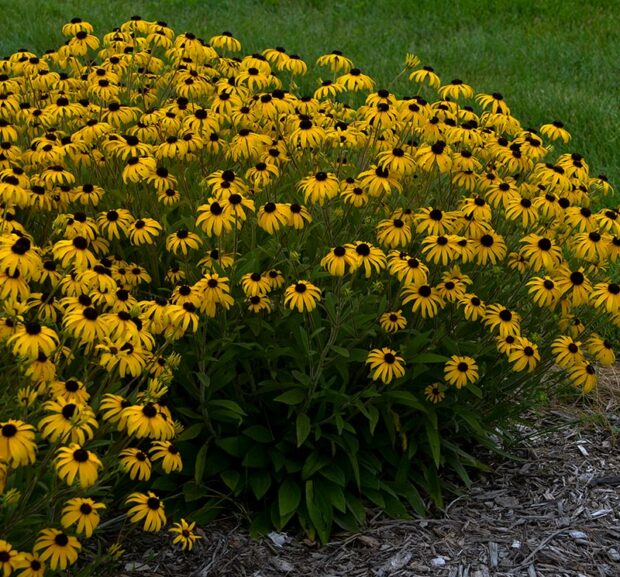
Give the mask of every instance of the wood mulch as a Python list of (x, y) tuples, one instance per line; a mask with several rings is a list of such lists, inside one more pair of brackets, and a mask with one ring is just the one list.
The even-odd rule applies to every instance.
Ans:
[[(420, 577), (426, 576), (449, 577), (620, 577), (620, 454), (616, 437), (620, 432), (620, 414), (615, 403), (605, 398), (590, 419), (566, 406), (549, 412), (539, 419), (539, 431), (522, 427), (523, 440), (515, 452), (521, 460), (495, 461), (494, 471), (478, 479), (470, 491), (448, 504), (442, 517), (401, 521), (387, 519), (378, 512), (358, 534), (336, 534), (330, 543), (322, 547), (306, 542), (299, 535), (274, 533), (260, 540), (250, 539), (242, 523), (231, 519), (215, 522), (201, 529), (204, 537), (190, 554), (183, 554), (156, 538), (129, 551), (115, 577)], [(612, 386), (620, 386), (614, 372)]]

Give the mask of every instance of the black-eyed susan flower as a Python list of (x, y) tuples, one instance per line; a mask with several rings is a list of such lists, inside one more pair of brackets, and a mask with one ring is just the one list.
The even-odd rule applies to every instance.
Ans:
[(192, 550), (194, 544), (197, 540), (203, 538), (194, 532), (195, 526), (195, 522), (188, 523), (185, 519), (181, 519), (180, 522), (173, 523), (172, 527), (168, 529), (174, 536), (172, 543), (175, 545), (179, 545), (182, 550)]
[(151, 463), (146, 453), (139, 449), (135, 448), (129, 448), (122, 450), (119, 454), (119, 462), (122, 470), (129, 474), (131, 480), (135, 480), (146, 481), (150, 479), (151, 473)]
[(557, 288), (561, 291), (562, 295), (570, 300), (575, 307), (587, 303), (592, 292), (592, 286), (588, 278), (585, 276), (583, 266), (574, 272), (567, 266), (562, 266), (555, 271), (555, 275)]
[(78, 534), (83, 534), (86, 538), (90, 538), (100, 522), (99, 510), (105, 509), (105, 504), (96, 502), (90, 498), (76, 497), (68, 500), (62, 510), (61, 525), (66, 529), (74, 525), (75, 529)]
[(396, 276), (399, 281), (405, 285), (415, 284), (422, 285), (427, 283), (429, 271), (428, 267), (420, 260), (411, 256), (404, 252), (392, 251), (388, 257), (388, 269), (391, 274)]
[(150, 245), (154, 243), (156, 238), (161, 232), (163, 229), (160, 223), (154, 219), (145, 217), (133, 221), (129, 227), (128, 236), (131, 243), (138, 246), (143, 245)]
[(38, 427), (42, 437), (52, 442), (61, 441), (68, 441), (83, 444), (93, 438), (95, 431), (98, 427), (98, 423), (92, 410), (88, 405), (68, 400), (64, 397), (58, 397), (43, 404), (43, 409), (49, 414), (39, 421)]
[(321, 290), (310, 282), (305, 280), (299, 280), (285, 289), (284, 300), (284, 305), (293, 310), (297, 309), (300, 312), (310, 312), (316, 308), (317, 304), (321, 299)]
[(620, 310), (620, 284), (613, 282), (602, 282), (594, 285), (593, 289), (590, 293), (590, 301), (596, 308), (603, 308), (608, 312), (613, 314)]
[(272, 290), (278, 289), (278, 288), (282, 287), (285, 281), (284, 277), (281, 271), (274, 269), (270, 270), (263, 274), (268, 280), (270, 284)]
[(23, 570), (19, 573), (23, 577), (44, 577), (47, 567), (38, 554), (26, 552), (21, 552), (16, 561), (16, 568)]
[(137, 493), (131, 493), (125, 503), (130, 504), (136, 504), (128, 510), (127, 515), (131, 523), (136, 523), (143, 522), (143, 529), (146, 531), (158, 532), (166, 523), (166, 519), (163, 502), (154, 493), (148, 490), (147, 494)]
[(358, 68), (351, 68), (344, 74), (338, 77), (336, 81), (340, 84), (344, 86), (346, 90), (353, 92), (368, 90), (372, 90), (374, 86), (374, 80), (369, 76), (365, 74)]
[(256, 272), (252, 273), (247, 273), (242, 276), (241, 283), (242, 288), (246, 296), (257, 296), (264, 295), (271, 291), (271, 284), (269, 279), (259, 273)]
[(70, 239), (60, 240), (53, 245), (52, 253), (54, 258), (60, 263), (62, 267), (68, 268), (74, 266), (76, 270), (84, 270), (93, 266), (96, 264), (96, 257), (90, 249), (92, 242), (82, 236), (76, 236)]
[(17, 467), (30, 464), (34, 462), (36, 458), (36, 445), (34, 427), (20, 420), (9, 419), (8, 421), (0, 423), (0, 461), (13, 464), (12, 466)]
[(432, 318), (436, 316), (441, 308), (445, 305), (445, 302), (438, 293), (436, 288), (426, 284), (411, 284), (404, 287), (401, 292), (402, 302), (403, 305), (412, 303), (412, 312), (421, 314), (422, 318)]
[(561, 292), (553, 278), (547, 276), (543, 277), (533, 277), (526, 285), (530, 287), (528, 291), (532, 296), (534, 303), (541, 307), (547, 307), (554, 308), (559, 301), (561, 296)]
[(414, 158), (418, 166), (425, 171), (431, 171), (435, 166), (440, 173), (444, 173), (449, 172), (452, 167), (452, 151), (445, 141), (438, 140), (432, 144), (426, 143), (421, 144), (417, 150)]
[(563, 257), (561, 248), (554, 243), (552, 239), (535, 234), (530, 234), (520, 240), (524, 245), (522, 249), (524, 254), (527, 258), (530, 265), (535, 271), (539, 271), (544, 268), (550, 271), (554, 270), (562, 261)]
[(494, 231), (490, 230), (477, 239), (472, 239), (475, 255), (476, 262), (481, 265), (486, 265), (487, 263), (494, 264), (504, 259), (506, 255), (507, 248), (503, 237)]
[(78, 443), (72, 443), (71, 445), (59, 448), (57, 452), (55, 467), (59, 478), (71, 486), (77, 478), (80, 488), (87, 488), (92, 486), (97, 482), (98, 476), (98, 470), (102, 468), (102, 464), (98, 457), (93, 453), (83, 448)]
[(520, 336), (517, 336), (514, 343), (511, 347), (508, 353), (508, 361), (514, 365), (512, 367), (515, 372), (520, 372), (527, 369), (528, 372), (533, 371), (540, 360), (540, 356), (537, 345), (525, 338)]
[(369, 243), (361, 241), (356, 241), (353, 243), (348, 243), (343, 246), (348, 250), (356, 257), (350, 266), (350, 271), (353, 272), (360, 268), (364, 269), (365, 278), (370, 278), (373, 273), (378, 273), (386, 267), (387, 263), (386, 257), (382, 250)]
[(229, 211), (225, 211), (224, 206), (215, 199), (212, 199), (205, 204), (199, 206), (197, 210), (199, 214), (195, 224), (200, 227), (208, 236), (221, 236), (223, 233), (232, 231), (234, 220), (234, 215)]
[(407, 321), (403, 314), (401, 310), (391, 312), (387, 312), (382, 314), (379, 319), (380, 324), (383, 330), (389, 333), (394, 333), (406, 327)]
[(384, 219), (379, 222), (376, 228), (377, 234), (377, 239), (379, 243), (389, 248), (396, 248), (406, 246), (410, 244), (412, 237), (411, 227), (403, 220), (399, 218), (392, 218), (390, 219)]
[(14, 355), (33, 360), (37, 358), (41, 353), (49, 357), (56, 349), (59, 343), (59, 338), (55, 331), (50, 328), (33, 321), (18, 325), (7, 341), (7, 345), (11, 347)]
[(422, 251), (433, 263), (438, 264), (447, 265), (450, 261), (454, 260), (461, 254), (462, 250), (458, 243), (461, 238), (456, 235), (430, 235), (422, 240)]
[(263, 311), (271, 312), (273, 308), (273, 303), (270, 298), (265, 295), (256, 295), (246, 298), (246, 302), (248, 310), (254, 313), (259, 313)]
[(148, 438), (158, 440), (169, 440), (175, 436), (174, 426), (163, 409), (159, 404), (149, 402), (142, 405), (132, 405), (123, 409), (120, 416), (129, 435), (133, 435), (137, 438)]
[(464, 316), (467, 320), (476, 321), (484, 318), (486, 311), (486, 307), (483, 301), (477, 296), (473, 294), (463, 294), (458, 300), (459, 304), (463, 307), (463, 312)]
[(564, 124), (560, 121), (557, 120), (550, 123), (542, 125), (540, 128), (540, 133), (545, 136), (551, 140), (562, 140), (565, 144), (568, 143), (571, 138), (570, 133), (565, 129)]
[(338, 246), (330, 250), (330, 251), (319, 263), (333, 276), (342, 276), (345, 274), (347, 266), (351, 269), (351, 267), (355, 268), (355, 265), (358, 264), (359, 258), (356, 252), (352, 249), (345, 246)]
[(269, 234), (273, 234), (282, 227), (288, 224), (290, 217), (290, 207), (283, 203), (278, 203), (268, 202), (258, 210), (257, 220), (258, 226), (264, 230)]
[(308, 223), (312, 222), (312, 216), (306, 207), (297, 203), (292, 203), (287, 205), (288, 209), (288, 216), (287, 225), (299, 230), (303, 229)]
[(479, 379), (479, 371), (477, 363), (472, 357), (453, 355), (446, 363), (444, 367), (444, 377), (447, 382), (459, 389), (471, 382), (471, 385)]
[(165, 245), (167, 250), (176, 255), (180, 253), (185, 256), (189, 253), (190, 250), (198, 250), (203, 240), (195, 233), (183, 228), (181, 228), (174, 233), (167, 236)]
[(174, 471), (182, 471), (182, 458), (178, 449), (169, 441), (153, 441), (149, 450), (152, 461), (161, 461), (163, 470), (168, 474)]
[(44, 562), (48, 562), (51, 569), (54, 570), (58, 569), (63, 570), (77, 561), (78, 555), (81, 549), (81, 545), (76, 537), (71, 536), (58, 529), (48, 528), (41, 531), (33, 547), (33, 551), (39, 554), (40, 560)]
[(438, 383), (433, 383), (425, 387), (424, 391), (424, 395), (426, 400), (434, 404), (440, 403), (445, 399), (446, 393), (446, 388), (444, 384)]
[(435, 71), (432, 66), (424, 66), (420, 69), (411, 72), (408, 79), (421, 84), (426, 82), (430, 87), (435, 89), (439, 89), (441, 85), (441, 81), (439, 77)]
[(404, 359), (398, 355), (396, 351), (387, 347), (379, 349), (374, 349), (369, 352), (366, 363), (370, 365), (373, 380), (380, 380), (387, 385), (394, 379), (400, 378), (405, 375)]
[(520, 335), (520, 324), (521, 316), (516, 312), (508, 309), (500, 304), (494, 304), (487, 306), (484, 318), (484, 323), (492, 330), (498, 329), (500, 336), (509, 335)]
[(303, 178), (298, 184), (298, 188), (304, 193), (305, 202), (316, 203), (322, 206), (326, 201), (338, 195), (340, 185), (337, 177), (332, 173), (323, 171), (319, 171), (312, 175)]
[(592, 334), (586, 344), (589, 352), (597, 362), (604, 366), (614, 366), (616, 359), (612, 343), (608, 340), (603, 338), (597, 334)]
[(18, 556), (18, 551), (7, 541), (0, 539), (0, 569), (2, 572), (3, 577), (7, 577), (14, 571), (17, 566)]
[(582, 388), (584, 394), (591, 392), (596, 386), (598, 381), (598, 377), (594, 366), (586, 361), (582, 361), (581, 363), (577, 363), (570, 368), (568, 372), (569, 377), (574, 384)]
[(583, 351), (582, 343), (578, 341), (574, 341), (572, 337), (568, 336), (560, 336), (553, 341), (551, 345), (551, 351), (554, 356), (556, 364), (564, 368), (569, 368), (585, 361), (585, 357)]

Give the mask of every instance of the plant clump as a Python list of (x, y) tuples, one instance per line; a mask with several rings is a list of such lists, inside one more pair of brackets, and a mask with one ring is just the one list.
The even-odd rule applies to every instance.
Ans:
[[(476, 446), (499, 448), (512, 420), (564, 378), (586, 393), (596, 387), (598, 366), (614, 364), (613, 328), (620, 326), (620, 287), (613, 274), (620, 252), (620, 221), (606, 178), (594, 176), (582, 155), (564, 149), (571, 137), (560, 121), (525, 129), (500, 94), (478, 93), (462, 80), (443, 81), (433, 69), (408, 54), (401, 76), (412, 96), (400, 96), (380, 86), (338, 50), (318, 57), (319, 79), (313, 87), (305, 60), (278, 47), (241, 57), (241, 43), (227, 32), (205, 41), (190, 33), (176, 34), (168, 25), (135, 17), (99, 39), (90, 24), (76, 18), (62, 28), (68, 42), (40, 57), (23, 49), (0, 61), (0, 356), (4, 370), (0, 380), (0, 567), (4, 574), (38, 575), (70, 566), (81, 556), (94, 564), (121, 555), (119, 542), (136, 526), (148, 531), (169, 530), (175, 546), (188, 551), (200, 537), (194, 528), (233, 504), (249, 512), (254, 535), (296, 523), (311, 538), (326, 541), (336, 526), (353, 531), (363, 523), (368, 502), (399, 518), (442, 506), (444, 494), (470, 482), (469, 471), (485, 467), (476, 456)], [(128, 522), (108, 521), (121, 535), (105, 556), (87, 544), (97, 539), (103, 516), (122, 509)]]

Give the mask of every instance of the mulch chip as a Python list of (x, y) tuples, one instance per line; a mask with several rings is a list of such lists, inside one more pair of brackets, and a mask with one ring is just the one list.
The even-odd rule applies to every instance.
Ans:
[(446, 505), (443, 517), (402, 521), (387, 519), (378, 511), (359, 534), (335, 534), (330, 543), (322, 547), (305, 541), (301, 535), (276, 533), (259, 540), (251, 540), (242, 522), (232, 519), (220, 520), (202, 528), (204, 537), (190, 554), (180, 553), (163, 540), (141, 541), (137, 551), (129, 550), (124, 565), (118, 577), (364, 577), (504, 577), (620, 577), (620, 456), (613, 433), (620, 431), (620, 415), (608, 412), (605, 425), (576, 426), (575, 417), (561, 411), (552, 411), (540, 419), (541, 433), (522, 426), (523, 441), (514, 451), (521, 460), (494, 461), (493, 472), (478, 478), (470, 491)]

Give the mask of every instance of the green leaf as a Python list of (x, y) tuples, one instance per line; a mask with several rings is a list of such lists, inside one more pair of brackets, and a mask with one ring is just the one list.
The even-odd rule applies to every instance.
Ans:
[(240, 480), (241, 480), (241, 476), (239, 472), (233, 469), (229, 469), (220, 473), (220, 477), (230, 490), (234, 491), (236, 490)]
[(266, 471), (262, 470), (250, 473), (249, 479), (249, 483), (257, 499), (261, 499), (265, 494), (268, 490), (271, 485), (272, 481), (270, 474)]
[(332, 506), (319, 496), (315, 494), (314, 485), (313, 480), (308, 480), (305, 487), (306, 505), (310, 519), (315, 528), (322, 543), (324, 544), (328, 542), (333, 520), (333, 511)]
[(301, 490), (297, 483), (290, 479), (286, 479), (280, 486), (278, 493), (278, 503), (280, 516), (284, 517), (296, 511), (301, 501)]
[(202, 446), (198, 452), (195, 463), (195, 468), (194, 479), (197, 485), (202, 481), (206, 464), (206, 458), (208, 446), (208, 441), (202, 445)]
[(242, 465), (249, 468), (263, 468), (268, 465), (269, 461), (268, 453), (264, 445), (253, 445), (246, 454), (242, 462)]
[(199, 436), (202, 431), (204, 427), (203, 423), (195, 423), (183, 431), (176, 439), (177, 442), (188, 441), (194, 439)]
[(274, 438), (270, 430), (266, 427), (259, 425), (254, 425), (245, 429), (243, 432), (244, 435), (258, 442), (263, 443), (268, 443), (273, 442)]
[(311, 425), (310, 418), (304, 413), (300, 413), (297, 415), (296, 422), (297, 448), (301, 447), (307, 438), (309, 434), (311, 429)]
[(277, 396), (274, 400), (278, 402), (283, 403), (287, 405), (296, 405), (301, 403), (305, 400), (306, 396), (305, 390), (297, 389), (292, 389)]
[(319, 451), (313, 451), (308, 457), (305, 462), (302, 469), (302, 478), (305, 480), (311, 477), (317, 472), (329, 464), (331, 460), (328, 456), (318, 452)]
[(350, 357), (350, 353), (349, 350), (343, 347), (332, 345), (331, 348), (332, 350), (341, 356), (348, 358)]
[(439, 433), (431, 421), (425, 419), (425, 425), (426, 433), (429, 444), (431, 451), (432, 456), (436, 467), (438, 468), (440, 464), (440, 440)]
[(477, 386), (472, 383), (467, 383), (466, 388), (474, 394), (477, 398), (482, 399), (483, 397), (483, 393), (481, 389)]
[(424, 364), (443, 363), (448, 362), (449, 358), (443, 355), (438, 354), (434, 353), (421, 353), (414, 356), (409, 362), (412, 364)]

